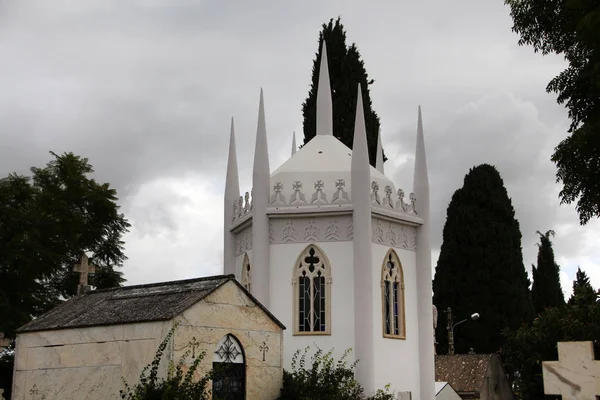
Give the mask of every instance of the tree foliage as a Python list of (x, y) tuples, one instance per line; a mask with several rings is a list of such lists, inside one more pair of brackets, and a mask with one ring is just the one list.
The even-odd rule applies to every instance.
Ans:
[(375, 166), (377, 154), (377, 141), (380, 124), (379, 117), (373, 109), (368, 86), (373, 84), (375, 80), (369, 79), (358, 49), (354, 43), (348, 47), (346, 43), (346, 33), (339, 17), (335, 22), (332, 18), (327, 24), (323, 24), (322, 30), (319, 34), (318, 49), (313, 65), (311, 85), (308, 96), (302, 106), (303, 119), (304, 145), (316, 135), (316, 101), (323, 40), (326, 40), (330, 80), (332, 92), (333, 114), (333, 127), (334, 135), (351, 149), (353, 144), (358, 82), (361, 84), (370, 161), (371, 165)]
[(532, 45), (534, 50), (545, 55), (552, 53), (563, 55), (568, 63), (568, 67), (548, 83), (546, 90), (558, 94), (557, 102), (566, 106), (571, 122), (569, 131), (571, 135), (562, 141), (555, 149), (552, 160), (558, 166), (557, 181), (564, 185), (560, 194), (561, 202), (569, 204), (576, 201), (581, 224), (586, 224), (591, 218), (600, 216), (600, 11), (597, 0), (504, 0), (510, 6), (513, 23), (513, 31), (520, 35), (519, 45)]
[(347, 360), (350, 350), (347, 350), (337, 362), (332, 358), (332, 351), (325, 353), (319, 348), (308, 361), (307, 354), (311, 347), (307, 347), (303, 351), (297, 350), (292, 359), (292, 372), (284, 371), (283, 386), (278, 400), (392, 400), (396, 397), (389, 390), (389, 385), (384, 389), (379, 389), (376, 394), (370, 397), (365, 397), (363, 387), (354, 379), (354, 369), (358, 361), (348, 365)]
[(559, 274), (560, 266), (556, 264), (552, 244), (550, 237), (555, 235), (554, 231), (550, 230), (544, 234), (537, 232), (540, 237), (540, 243), (538, 246), (537, 267), (532, 264), (532, 276), (533, 280), (532, 289), (532, 297), (535, 313), (538, 314), (542, 312), (547, 308), (565, 306), (564, 295), (561, 287)]
[[(535, 400), (544, 398), (542, 369), (542, 361), (558, 360), (557, 343), (561, 341), (593, 341), (596, 353), (600, 353), (600, 303), (584, 272), (578, 271), (578, 276), (574, 283), (574, 292), (566, 307), (549, 308), (542, 312), (532, 323), (515, 330), (508, 329), (503, 333), (506, 337), (503, 358), (509, 370), (515, 372), (515, 384), (518, 398), (524, 400)], [(559, 399), (558, 395), (548, 398)]]
[(600, 292), (596, 292), (592, 286), (588, 277), (586, 273), (579, 268), (578, 269), (576, 274), (576, 278), (573, 283), (573, 293), (571, 297), (568, 302), (569, 305), (591, 305), (595, 304), (598, 300)]
[(90, 284), (100, 288), (120, 285), (124, 280), (121, 272), (113, 268), (121, 266), (125, 258), (121, 237), (130, 225), (119, 211), (116, 191), (107, 183), (101, 184), (88, 176), (94, 171), (87, 159), (68, 153), (61, 155), (51, 153), (55, 158), (42, 168), (31, 167), (32, 177), (11, 174), (0, 180), (0, 316), (0, 330), (10, 337), (15, 329), (58, 304), (61, 300), (75, 294), (78, 282), (78, 274), (71, 271), (84, 251), (93, 253), (92, 261), (97, 267), (95, 276), (91, 277)]
[[(447, 210), (447, 218), (443, 231), (443, 241), (433, 283), (434, 303), (440, 312), (451, 306), (454, 321), (465, 319), (476, 312), (481, 315), (477, 321), (467, 321), (454, 331), (456, 353), (467, 353), (471, 347), (479, 353), (500, 351), (503, 341), (501, 332), (504, 327), (517, 328), (532, 317), (532, 309), (527, 274), (523, 265), (520, 228), (511, 202), (499, 173), (494, 166), (483, 164), (471, 169), (465, 177), (463, 186), (454, 193)], [(439, 322), (436, 334), (439, 354), (447, 352), (448, 346), (446, 324)]]

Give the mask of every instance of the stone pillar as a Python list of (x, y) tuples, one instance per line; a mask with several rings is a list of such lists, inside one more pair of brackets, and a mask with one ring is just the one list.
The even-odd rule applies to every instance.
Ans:
[(261, 88), (260, 97), (253, 170), (252, 226), (252, 245), (251, 278), (253, 289), (253, 294), (265, 307), (269, 308), (270, 253), (269, 242), (269, 221), (266, 212), (269, 203), (270, 181), (270, 172), (263, 93)]
[(374, 391), (374, 344), (373, 327), (374, 323), (373, 310), (372, 252), (371, 234), (370, 169), (361, 87), (359, 83), (358, 88), (357, 103), (351, 165), (351, 199), (353, 206), (353, 246), (354, 268), (354, 286), (355, 300), (354, 304), (355, 332), (355, 354), (359, 361), (356, 369), (357, 379), (364, 387), (366, 394), (371, 395)]
[(229, 150), (224, 197), (224, 267), (223, 269), (225, 274), (236, 274), (235, 235), (230, 232), (229, 228), (232, 223), (234, 216), (234, 205), (237, 201), (240, 195), (235, 139), (234, 122), (232, 117), (231, 124)]
[(417, 230), (416, 272), (417, 280), (418, 313), (419, 349), (420, 358), (419, 362), (420, 376), (420, 400), (435, 400), (435, 372), (434, 349), (430, 342), (433, 336), (432, 311), (432, 281), (431, 258), (430, 215), (429, 187), (421, 110), (419, 106), (418, 113), (418, 120), (413, 190), (417, 203), (416, 208), (418, 213), (422, 218), (424, 222)]

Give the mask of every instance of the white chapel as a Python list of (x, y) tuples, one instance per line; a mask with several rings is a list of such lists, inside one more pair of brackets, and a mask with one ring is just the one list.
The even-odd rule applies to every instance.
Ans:
[(242, 197), (239, 187), (234, 128), (232, 121), (224, 204), (224, 268), (226, 274), (232, 274), (288, 328), (284, 333), (284, 367), (290, 369), (293, 353), (308, 346), (331, 350), (337, 358), (347, 349), (352, 349), (351, 356), (359, 361), (356, 371), (358, 380), (369, 394), (389, 383), (393, 390), (413, 399), (435, 399), (435, 384), (432, 305), (432, 285), (428, 178), (421, 113), (419, 108), (413, 190), (408, 196), (384, 174), (380, 136), (378, 144), (377, 168), (370, 167), (361, 91), (358, 89), (353, 150), (334, 137), (331, 93), (325, 44), (323, 44), (317, 95), (317, 135), (298, 151), (294, 143), (291, 157), (274, 171), (270, 170), (263, 94), (261, 90), (251, 190)]

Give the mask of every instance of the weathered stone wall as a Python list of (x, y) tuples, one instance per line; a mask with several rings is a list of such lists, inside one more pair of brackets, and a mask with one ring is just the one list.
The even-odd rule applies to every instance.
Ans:
[[(232, 334), (240, 343), (243, 348), (246, 366), (246, 392), (248, 400), (268, 400), (277, 398), (282, 384), (283, 375), (282, 356), (283, 337), (281, 328), (276, 324), (247, 296), (231, 280), (217, 291), (186, 311), (177, 319), (179, 323), (174, 339), (174, 360), (179, 360), (191, 347), (191, 343), (198, 342), (196, 352), (204, 350), (206, 354), (205, 359), (201, 362), (200, 375), (211, 368), (217, 344), (226, 334)], [(188, 355), (185, 360), (186, 364), (193, 362), (192, 356)], [(264, 351), (264, 362), (261, 347), (269, 349)]]
[[(137, 384), (142, 369), (152, 361), (159, 345), (173, 325), (174, 321), (157, 322), (25, 333), (19, 335), (17, 339), (13, 400), (120, 400), (119, 391), (123, 386), (122, 377), (131, 385)], [(231, 280), (221, 288), (177, 317), (179, 325), (163, 360), (178, 362), (189, 347), (193, 337), (199, 343), (195, 350), (195, 355), (205, 349), (206, 357), (201, 364), (200, 374), (212, 368), (213, 356), (219, 341), (227, 334), (232, 334), (238, 339), (245, 352), (247, 400), (267, 400), (276, 398), (282, 385), (282, 330)], [(165, 375), (168, 362), (162, 362), (160, 374)], [(193, 362), (192, 353), (185, 360), (185, 364)], [(264, 362), (261, 347), (266, 348)]]
[(119, 390), (123, 388), (122, 377), (130, 383), (137, 383), (142, 368), (151, 361), (158, 346), (170, 328), (171, 322), (144, 323), (101, 327), (80, 328), (19, 334), (17, 339), (13, 393), (13, 400), (42, 400), (119, 399)]

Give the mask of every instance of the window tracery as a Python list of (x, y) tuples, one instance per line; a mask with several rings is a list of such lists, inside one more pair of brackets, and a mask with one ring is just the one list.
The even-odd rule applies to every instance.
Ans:
[(324, 253), (318, 246), (311, 244), (301, 253), (294, 267), (293, 285), (294, 307), (294, 334), (305, 334), (310, 335), (331, 333), (331, 314), (330, 310), (331, 298), (331, 267)]
[(406, 337), (405, 321), (404, 292), (404, 280), (402, 267), (399, 258), (394, 250), (390, 249), (386, 255), (382, 268), (382, 278), (381, 283), (382, 295), (383, 337), (403, 339)]
[(242, 264), (241, 279), (242, 286), (251, 293), (252, 293), (251, 276), (251, 266), (247, 252), (244, 256), (244, 259)]

